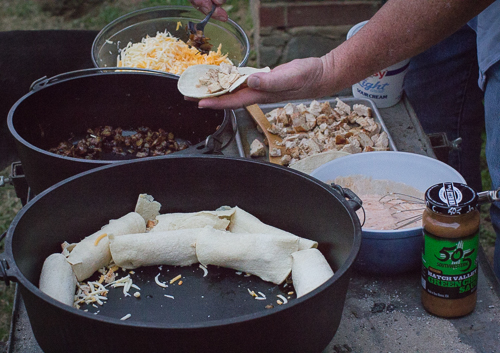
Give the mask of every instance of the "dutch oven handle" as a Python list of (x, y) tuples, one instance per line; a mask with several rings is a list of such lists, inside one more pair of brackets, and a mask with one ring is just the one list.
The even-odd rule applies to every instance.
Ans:
[[(0, 280), (3, 280), (8, 287), (10, 285), (10, 281), (16, 281), (17, 277), (15, 274), (15, 270), (14, 269), (10, 267), (9, 262), (13, 263), (13, 260), (7, 255), (5, 251), (2, 253), (0, 253)], [(6, 237), (7, 233), (7, 231), (5, 231), (0, 237), (0, 241), (1, 241)]]
[(86, 76), (92, 74), (101, 72), (130, 71), (134, 71), (152, 73), (172, 78), (178, 78), (178, 76), (169, 73), (156, 70), (137, 68), (109, 67), (104, 68), (93, 68), (77, 70), (60, 74), (49, 78), (46, 76), (40, 78), (32, 83), (30, 87), (30, 91), (33, 90), (35, 91), (44, 87), (51, 84), (56, 83), (61, 80)]
[(232, 141), (234, 139), (238, 129), (237, 124), (236, 116), (233, 110), (226, 110), (226, 114), (230, 114), (231, 118), (230, 124), (233, 131), (228, 141), (224, 144), (221, 138), (221, 134), (216, 134), (210, 135), (202, 142), (194, 146), (198, 153), (205, 154), (211, 154), (222, 155), (222, 150), (224, 150)]
[(363, 212), (363, 220), (361, 224), (361, 226), (363, 226), (366, 220), (366, 215), (364, 207), (362, 205), (362, 200), (351, 190), (347, 188), (344, 188), (337, 184), (331, 182), (330, 186), (338, 193), (344, 198), (345, 198), (350, 207), (355, 211), (356, 211), (361, 208)]

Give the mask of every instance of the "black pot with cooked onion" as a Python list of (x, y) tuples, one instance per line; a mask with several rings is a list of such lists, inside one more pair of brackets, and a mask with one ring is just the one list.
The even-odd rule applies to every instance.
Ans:
[(14, 138), (27, 183), (35, 194), (68, 177), (96, 167), (129, 159), (177, 154), (192, 154), (219, 153), (227, 141), (223, 141), (222, 135), (231, 137), (234, 133), (230, 111), (201, 110), (195, 102), (186, 101), (177, 89), (178, 76), (134, 69), (125, 71), (89, 69), (77, 72), (71, 72), (35, 83), (30, 91), (13, 106), (8, 116), (8, 127)]

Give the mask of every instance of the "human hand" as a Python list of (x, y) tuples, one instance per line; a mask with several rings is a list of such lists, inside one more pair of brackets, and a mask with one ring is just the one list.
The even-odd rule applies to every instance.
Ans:
[(212, 18), (217, 20), (224, 21), (224, 22), (228, 20), (228, 16), (225, 10), (221, 7), (227, 0), (189, 0), (193, 7), (201, 12), (206, 15), (211, 11), (213, 4), (218, 5), (213, 14)]
[(199, 108), (224, 109), (234, 109), (258, 103), (272, 103), (295, 99), (318, 98), (333, 94), (335, 89), (329, 83), (329, 75), (325, 67), (325, 63), (324, 58), (317, 58), (297, 59), (285, 64), (279, 66), (275, 68), (268, 73), (257, 73), (250, 75), (247, 81), (247, 87), (241, 89), (230, 93), (215, 97), (200, 100), (198, 104)]

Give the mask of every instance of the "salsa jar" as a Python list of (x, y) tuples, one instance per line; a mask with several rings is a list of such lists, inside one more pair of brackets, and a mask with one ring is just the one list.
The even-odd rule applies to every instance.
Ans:
[(431, 314), (446, 318), (460, 317), (471, 313), (476, 306), (477, 298), (478, 264), (477, 259), (479, 239), (480, 214), (478, 210), (478, 196), (473, 189), (462, 183), (450, 182), (444, 182), (430, 187), (425, 194), (426, 208), (423, 214), (423, 230), (424, 244), (422, 254), (421, 300), (424, 307)]

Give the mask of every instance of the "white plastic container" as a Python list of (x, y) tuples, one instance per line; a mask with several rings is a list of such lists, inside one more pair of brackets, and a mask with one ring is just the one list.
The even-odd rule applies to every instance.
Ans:
[[(401, 99), (403, 92), (403, 86), (404, 78), (408, 69), (410, 59), (407, 59), (378, 72), (358, 83), (353, 85), (352, 88), (353, 96), (357, 98), (367, 98), (372, 100), (378, 108), (384, 108), (392, 106), (398, 103)], [(351, 37), (369, 21), (364, 21), (352, 27), (347, 34), (347, 40)]]

